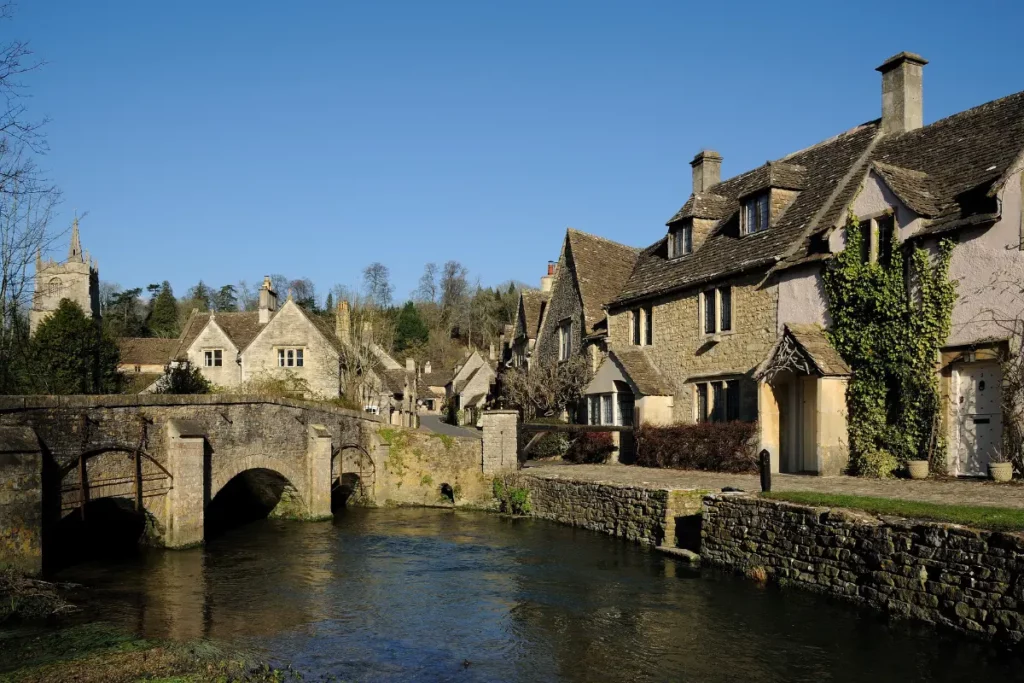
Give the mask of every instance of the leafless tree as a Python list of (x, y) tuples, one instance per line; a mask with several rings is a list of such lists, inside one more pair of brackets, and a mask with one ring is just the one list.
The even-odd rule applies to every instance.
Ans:
[(439, 287), (440, 291), (441, 319), (448, 332), (463, 322), (464, 306), (469, 291), (468, 276), (468, 269), (457, 261), (451, 260), (444, 264)]
[(393, 287), (390, 281), (390, 276), (388, 268), (380, 262), (373, 262), (363, 270), (363, 274), (365, 291), (368, 302), (377, 308), (383, 310), (391, 305), (393, 296)]
[(538, 416), (545, 417), (561, 416), (562, 412), (580, 400), (583, 391), (590, 379), (590, 369), (585, 357), (575, 356), (567, 362), (545, 364), (535, 363), (528, 368), (511, 368), (502, 374), (501, 383), (501, 397), (504, 403), (521, 411), (524, 420), (528, 421)]
[(422, 275), (421, 275), (417, 289), (413, 293), (415, 300), (421, 303), (437, 303), (438, 297), (438, 267), (436, 263), (431, 262), (426, 264)]
[[(34, 160), (46, 151), (46, 142), (41, 130), (46, 120), (31, 120), (25, 106), (23, 75), (41, 66), (25, 41), (12, 40), (0, 45), (0, 123), (0, 365), (5, 371), (10, 368), (14, 352), (24, 341), (24, 318), (30, 306), (31, 269), (38, 253), (45, 252), (56, 238), (49, 230), (54, 208), (59, 198), (59, 191), (41, 173)], [(0, 19), (11, 19), (11, 3), (0, 4)]]

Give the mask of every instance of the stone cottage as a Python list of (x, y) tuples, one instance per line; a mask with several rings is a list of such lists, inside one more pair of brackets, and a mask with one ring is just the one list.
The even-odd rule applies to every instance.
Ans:
[(638, 250), (612, 241), (570, 228), (566, 232), (550, 291), (549, 299), (542, 313), (532, 356), (535, 362), (554, 364), (581, 355), (588, 359), (592, 370), (597, 368), (605, 353), (608, 333), (607, 316), (602, 306), (617, 296), (629, 278), (638, 257)]
[(511, 333), (511, 367), (527, 367), (534, 350), (537, 338), (550, 296), (555, 273), (555, 263), (549, 263), (547, 273), (541, 280), (540, 289), (521, 289), (519, 299), (516, 320)]
[(955, 239), (950, 275), (958, 282), (959, 296), (952, 312), (953, 328), (938, 361), (944, 405), (942, 432), (948, 436), (953, 473), (980, 474), (1001, 441), (999, 354), (1008, 347), (1024, 308), (1019, 285), (1024, 279), (1021, 201), (1024, 164), (1024, 93), (1014, 94), (924, 126), (922, 76), (925, 59), (900, 52), (877, 69), (882, 75), (882, 116), (815, 145), (736, 176), (721, 180), (722, 156), (706, 149), (692, 160), (693, 193), (668, 223), (665, 235), (643, 251), (625, 285), (607, 303), (610, 354), (588, 389), (588, 420), (600, 423), (660, 423), (708, 420), (759, 420), (761, 446), (770, 450), (775, 470), (826, 474), (842, 472), (848, 462), (845, 389), (850, 371), (823, 335), (830, 319), (822, 282), (823, 264), (844, 247), (847, 216), (856, 216), (871, 235), (863, 259), (883, 259), (894, 230), (900, 242), (935, 250), (940, 237)]
[(477, 351), (473, 351), (455, 370), (454, 374), (446, 389), (449, 414), (456, 417), (455, 423), (462, 425), (475, 425), (492, 391), (496, 378), (496, 361), (492, 347), (490, 358), (486, 359)]

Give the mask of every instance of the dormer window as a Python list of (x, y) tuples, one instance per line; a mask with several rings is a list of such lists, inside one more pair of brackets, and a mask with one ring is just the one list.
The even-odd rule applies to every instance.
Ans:
[(670, 258), (678, 258), (692, 252), (692, 244), (693, 232), (692, 225), (686, 224), (675, 228), (670, 234)]
[(769, 194), (765, 192), (749, 198), (745, 201), (742, 214), (742, 230), (743, 234), (751, 234), (761, 232), (768, 229), (769, 225)]

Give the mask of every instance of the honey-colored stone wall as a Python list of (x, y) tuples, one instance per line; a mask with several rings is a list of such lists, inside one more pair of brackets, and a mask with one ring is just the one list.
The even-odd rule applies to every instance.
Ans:
[[(776, 341), (778, 288), (773, 284), (761, 287), (762, 271), (723, 283), (732, 285), (732, 331), (721, 333), (716, 341), (704, 333), (699, 304), (700, 290), (691, 290), (654, 301), (653, 345), (647, 348), (647, 355), (677, 389), (674, 402), (674, 421), (692, 422), (695, 414), (693, 380), (728, 376), (741, 378), (740, 414), (742, 419), (757, 419), (757, 389), (752, 377), (753, 371), (766, 357)], [(629, 347), (629, 310), (614, 310), (610, 317), (609, 326), (613, 348)]]

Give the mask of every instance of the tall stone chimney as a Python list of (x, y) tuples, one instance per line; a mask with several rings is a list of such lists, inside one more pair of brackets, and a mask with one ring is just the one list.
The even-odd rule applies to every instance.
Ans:
[(721, 182), (721, 170), (722, 156), (714, 150), (703, 150), (691, 160), (692, 172), (692, 192), (697, 193), (703, 193), (708, 191), (710, 187)]
[(496, 361), (496, 354), (495, 345), (492, 341), (489, 346), (489, 361)]
[(547, 268), (547, 274), (540, 279), (540, 288), (542, 292), (550, 292), (552, 288), (553, 280), (556, 268), (555, 262), (549, 261)]
[(277, 296), (275, 291), (273, 290), (271, 281), (269, 276), (265, 276), (264, 280), (259, 292), (259, 323), (264, 324), (268, 323), (272, 312), (276, 311), (277, 307)]
[(336, 307), (336, 316), (335, 333), (337, 337), (344, 345), (351, 346), (351, 316), (348, 300), (340, 300)]
[(423, 367), (423, 375), (427, 375), (431, 374), (432, 367), (430, 361), (426, 361)]
[(900, 133), (914, 130), (923, 126), (923, 68), (928, 62), (918, 54), (903, 52), (893, 56), (876, 69), (882, 74), (882, 134)]

